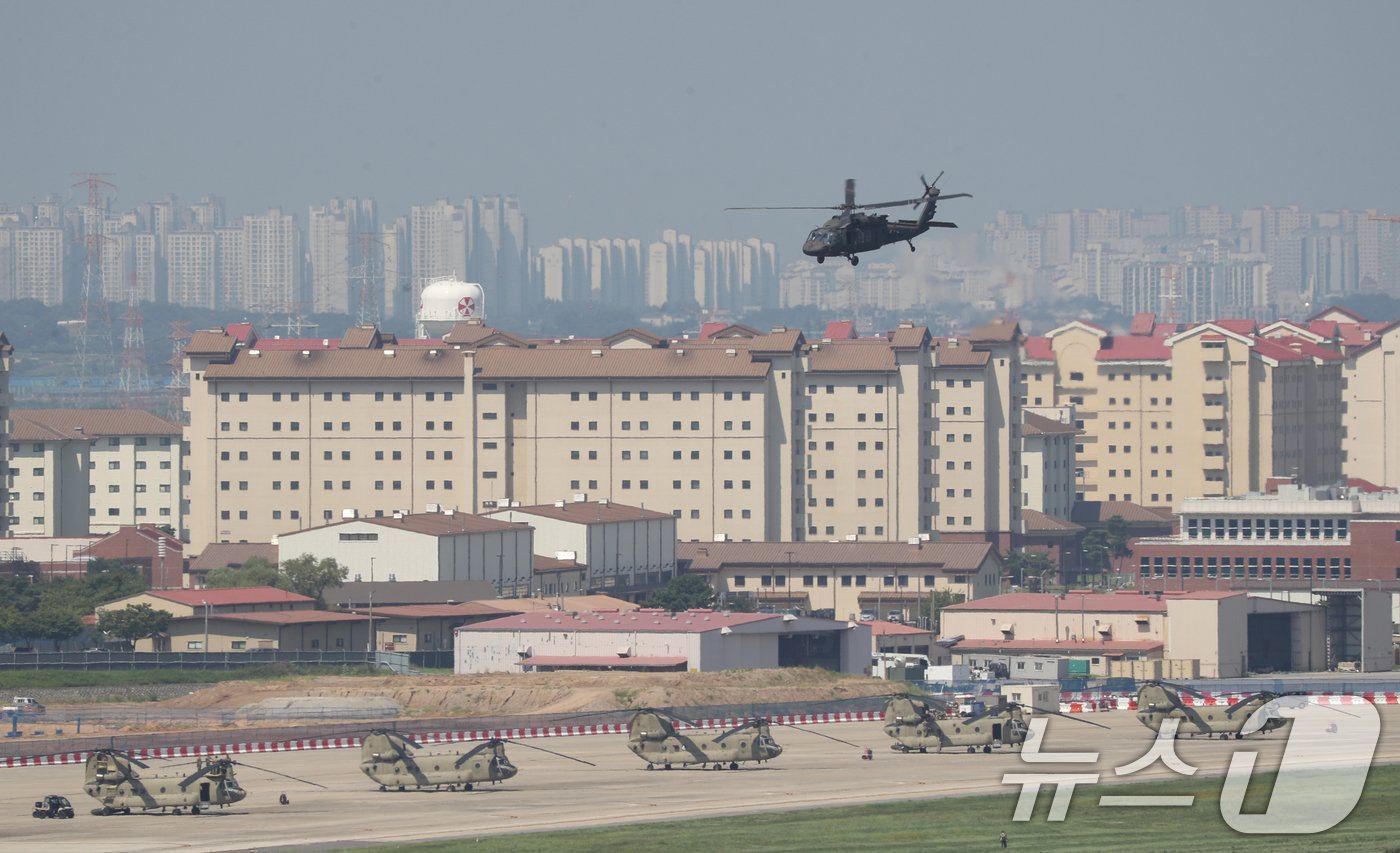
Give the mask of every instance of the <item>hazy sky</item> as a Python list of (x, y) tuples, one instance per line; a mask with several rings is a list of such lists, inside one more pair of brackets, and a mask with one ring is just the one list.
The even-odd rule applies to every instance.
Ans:
[(1400, 210), (1400, 61), (1394, 56), (1400, 13), (1396, 2), (824, 2), (292, 2), (0, 2), (0, 202), (21, 202), (68, 190), (74, 171), (112, 172), (120, 210), (171, 191), (187, 202), (209, 191), (223, 196), (234, 215), (276, 205), (298, 212), (333, 195), (373, 195), (386, 215), (435, 198), (500, 193), (519, 195), (537, 245), (565, 235), (654, 237), (663, 226), (712, 237), (766, 236), (791, 254), (819, 214), (723, 213), (725, 205), (837, 203), (843, 177), (856, 176), (861, 200), (872, 201), (916, 195), (918, 173), (946, 170), (945, 189), (977, 194), (940, 211), (972, 227), (1001, 207), (1032, 212), (1073, 207), (1284, 204)]

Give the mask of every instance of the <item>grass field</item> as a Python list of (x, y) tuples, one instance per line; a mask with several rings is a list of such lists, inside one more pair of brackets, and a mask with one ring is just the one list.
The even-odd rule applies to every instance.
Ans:
[[(1187, 853), (1329, 851), (1400, 851), (1400, 824), (1394, 805), (1400, 790), (1400, 766), (1373, 767), (1360, 803), (1348, 818), (1327, 833), (1308, 836), (1242, 835), (1227, 827), (1219, 813), (1220, 778), (1111, 786), (1113, 795), (1195, 794), (1192, 808), (1095, 808), (1102, 787), (1077, 789), (1065, 822), (1046, 823), (1051, 792), (1042, 790), (1031, 822), (1012, 823), (1016, 795), (946, 798), (841, 808), (780, 812), (558, 832), (519, 834), (408, 845), (379, 845), (376, 850), (429, 853), (530, 851), (534, 853), (573, 853), (646, 850), (664, 847), (667, 853), (712, 853), (731, 850), (806, 853), (829, 850), (886, 851), (999, 851), (998, 832), (1007, 831), (1010, 851), (1117, 851)], [(1244, 812), (1264, 811), (1273, 780), (1262, 773), (1249, 789)]]
[(225, 669), (154, 669), (110, 670), (58, 669), (8, 670), (0, 671), (0, 692), (76, 687), (98, 687), (161, 684), (204, 684), (241, 680), (275, 680), (318, 676), (373, 675), (382, 676), (388, 674), (385, 669), (362, 666), (296, 666), (284, 664), (267, 664)]

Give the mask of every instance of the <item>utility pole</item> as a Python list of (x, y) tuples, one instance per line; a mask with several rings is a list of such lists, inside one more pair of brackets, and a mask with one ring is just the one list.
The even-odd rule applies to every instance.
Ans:
[(93, 365), (92, 359), (102, 357), (93, 351), (95, 340), (92, 327), (98, 313), (94, 301), (94, 287), (101, 303), (101, 312), (106, 324), (111, 325), (105, 298), (101, 297), (102, 262), (103, 226), (107, 204), (105, 194), (106, 189), (115, 189), (115, 185), (105, 180), (111, 173), (74, 173), (80, 179), (73, 184), (73, 188), (84, 187), (87, 191), (87, 203), (84, 209), (83, 221), (85, 262), (80, 307), (82, 324), (77, 369), (79, 390), (86, 390)]

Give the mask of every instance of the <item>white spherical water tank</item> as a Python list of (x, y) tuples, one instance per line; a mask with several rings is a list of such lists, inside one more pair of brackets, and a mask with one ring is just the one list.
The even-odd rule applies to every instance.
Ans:
[(480, 284), (462, 281), (452, 277), (432, 280), (421, 293), (421, 305), (418, 317), (418, 336), (422, 338), (439, 338), (449, 333), (455, 324), (473, 319), (485, 320), (484, 288)]

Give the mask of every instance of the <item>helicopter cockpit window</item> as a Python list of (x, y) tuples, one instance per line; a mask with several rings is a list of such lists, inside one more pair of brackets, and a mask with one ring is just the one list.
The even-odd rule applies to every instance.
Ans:
[(827, 245), (831, 243), (834, 236), (833, 234), (818, 229), (811, 232), (808, 239), (809, 241)]

